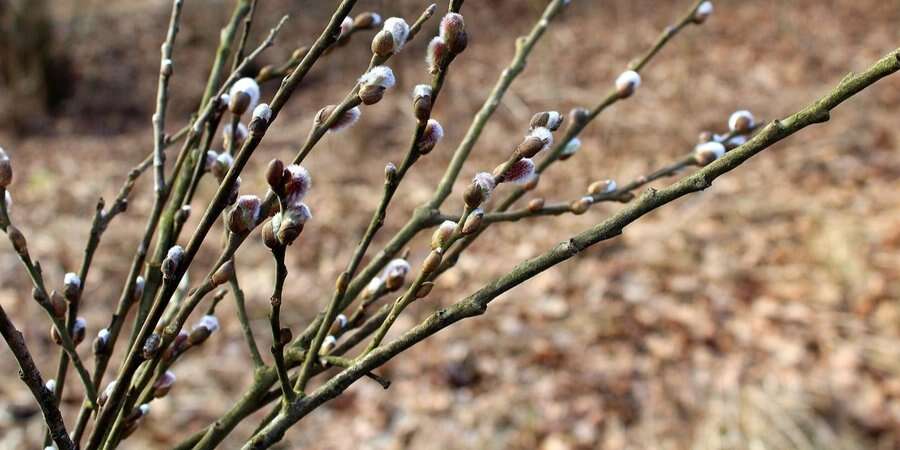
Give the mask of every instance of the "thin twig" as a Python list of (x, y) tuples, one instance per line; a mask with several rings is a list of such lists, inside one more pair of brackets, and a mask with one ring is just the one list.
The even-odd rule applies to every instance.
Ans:
[(276, 277), (274, 289), (270, 301), (271, 305), (270, 322), (273, 339), (271, 350), (282, 391), (283, 401), (292, 401), (296, 396), (296, 394), (291, 386), (284, 359), (284, 350), (285, 344), (282, 330), (280, 322), (280, 312), (284, 282), (287, 275), (287, 269), (284, 263), (285, 251), (285, 246), (280, 246), (272, 250), (276, 266)]
[(256, 370), (262, 369), (265, 365), (263, 361), (251, 328), (245, 304), (245, 298), (244, 293), (239, 284), (236, 268), (229, 280), (230, 287), (234, 297), (236, 308), (239, 320), (252, 361)]
[(0, 332), (6, 341), (20, 368), (19, 377), (28, 387), (40, 407), (46, 423), (50, 431), (51, 438), (56, 444), (59, 450), (72, 450), (76, 448), (67, 432), (60, 412), (57, 406), (53, 392), (46, 387), (38, 369), (35, 364), (27, 347), (21, 332), (11, 322), (4, 309), (0, 305)]

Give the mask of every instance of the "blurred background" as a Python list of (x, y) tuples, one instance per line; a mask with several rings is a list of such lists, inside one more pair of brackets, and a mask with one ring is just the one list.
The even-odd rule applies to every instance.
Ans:
[[(504, 295), (484, 316), (460, 323), (406, 352), (380, 370), (394, 382), (388, 392), (365, 378), (292, 429), (281, 448), (334, 449), (900, 449), (900, 156), (897, 152), (900, 75), (859, 94), (833, 113), (831, 122), (806, 129), (718, 180), (711, 190), (674, 202), (629, 227), (621, 237), (595, 247)], [(152, 151), (150, 127), (160, 50), (171, 6), (168, 0), (1, 0), (0, 11), (0, 143), (14, 161), (13, 214), (53, 288), (60, 288), (64, 272), (77, 271), (97, 197), (114, 198), (128, 170)], [(688, 153), (702, 130), (725, 131), (730, 112), (747, 108), (763, 119), (784, 117), (831, 89), (848, 71), (861, 70), (900, 44), (900, 0), (720, 0), (706, 25), (686, 28), (643, 72), (644, 83), (635, 97), (608, 110), (584, 132), (582, 152), (548, 172), (534, 194), (555, 202), (579, 197), (593, 180), (610, 178), (625, 182)], [(414, 126), (409, 91), (427, 78), (423, 51), (438, 22), (432, 19), (419, 38), (390, 62), (399, 82), (380, 104), (365, 108), (360, 123), (344, 133), (329, 135), (306, 162), (314, 183), (309, 202), (315, 216), (288, 255), (289, 275), (281, 321), (297, 331), (321, 308), (379, 200), (384, 163), (400, 161)], [(519, 141), (533, 112), (596, 105), (628, 62), (645, 51), (664, 27), (682, 15), (692, 0), (576, 0), (551, 27), (485, 131), (445, 209), (460, 211), (462, 186), (475, 172), (495, 167)], [(447, 131), (444, 141), (405, 180), (374, 246), (384, 243), (431, 191), (472, 118), (513, 53), (515, 37), (528, 31), (547, 3), (543, 0), (469, 0), (463, 7), (471, 44), (455, 62), (434, 114)], [(219, 417), (250, 383), (248, 357), (231, 301), (217, 308), (223, 330), (173, 368), (179, 381), (123, 448), (166, 448)], [(492, 227), (424, 301), (414, 305), (394, 327), (394, 335), (563, 239), (604, 219), (621, 205), (601, 203), (585, 215), (544, 218)], [(263, 167), (271, 158), (291, 159), (320, 107), (340, 100), (369, 61), (369, 31), (320, 62), (288, 104), (245, 172), (242, 193), (263, 193)], [(181, 128), (198, 103), (222, 25), (232, 10), (231, 0), (187, 0), (175, 51), (168, 132)], [(129, 207), (106, 231), (81, 302), (90, 340), (107, 324), (152, 201), (151, 176), (143, 176)], [(30, 284), (7, 240), (0, 241), (0, 302), (24, 333), (46, 379), (54, 374), (58, 349), (49, 339), (47, 319), (30, 298)], [(259, 65), (280, 63), (317, 36), (337, 1), (261, 0), (249, 45), (257, 43), (283, 13), (292, 15), (276, 45), (261, 56)], [(0, 356), (0, 448), (35, 448), (43, 433), (33, 399), (15, 375), (15, 363), (5, 344)], [(274, 269), (257, 236), (237, 255), (238, 270), (260, 347), (268, 348), (268, 301)], [(415, 19), (427, 3), (413, 0), (361, 0), (355, 10)], [(81, 388), (70, 373), (63, 403), (69, 425), (80, 404)], [(191, 275), (201, 277), (217, 253), (219, 231), (214, 230)], [(233, 433), (223, 448), (238, 448), (261, 418), (259, 414)], [(410, 246), (414, 267), (426, 255), (428, 232)], [(194, 209), (203, 208), (215, 188), (208, 178), (199, 190)], [(80, 347), (92, 368), (89, 344)], [(263, 85), (265, 99), (278, 85)]]

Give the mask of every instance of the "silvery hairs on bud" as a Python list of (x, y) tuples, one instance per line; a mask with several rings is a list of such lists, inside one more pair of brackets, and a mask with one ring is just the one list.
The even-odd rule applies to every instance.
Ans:
[[(355, 124), (359, 119), (361, 115), (361, 109), (358, 107), (353, 107), (346, 111), (333, 123), (329, 129), (329, 131), (338, 132), (348, 128)], [(324, 124), (335, 110), (336, 105), (329, 105), (319, 110), (319, 111), (315, 117), (314, 121), (317, 126)]]
[(440, 249), (444, 249), (455, 232), (457, 226), (456, 222), (449, 220), (444, 220), (434, 232), (432, 236), (431, 246), (433, 250)]
[(635, 70), (626, 70), (617, 77), (615, 84), (617, 92), (620, 98), (626, 98), (631, 96), (641, 84), (641, 77)]
[(440, 69), (448, 56), (449, 52), (446, 42), (440, 36), (436, 36), (429, 43), (426, 53), (426, 64), (430, 73), (437, 73)]
[(385, 20), (383, 29), (389, 32), (393, 40), (393, 54), (398, 52), (405, 46), (410, 30), (408, 23), (403, 19), (398, 17), (392, 17)]
[(560, 159), (564, 160), (569, 158), (573, 156), (580, 149), (581, 145), (581, 140), (578, 138), (573, 138), (567, 142), (562, 151), (560, 155)]
[(696, 24), (702, 24), (710, 17), (713, 12), (714, 8), (712, 1), (703, 1), (697, 8), (694, 13), (692, 20)]
[(532, 159), (526, 158), (522, 158), (514, 163), (501, 175), (502, 181), (520, 185), (527, 183), (535, 176), (535, 165)]
[(175, 278), (174, 277), (180, 267), (184, 255), (184, 251), (182, 247), (178, 245), (175, 245), (168, 250), (167, 255), (163, 261), (160, 269), (164, 278), (167, 279)]
[(296, 203), (304, 199), (307, 194), (310, 190), (312, 185), (310, 172), (302, 166), (297, 164), (293, 164), (286, 167), (284, 171), (288, 176), (284, 178), (283, 191), (286, 197), (287, 203)]
[(260, 99), (260, 89), (258, 84), (253, 78), (245, 77), (236, 81), (231, 87), (229, 91), (229, 102), (233, 103), (236, 96), (243, 95), (249, 97), (249, 102), (245, 105), (243, 105), (243, 110), (235, 113), (239, 115), (248, 110), (253, 110), (257, 105)]
[(438, 121), (434, 119), (429, 119), (422, 134), (419, 144), (419, 150), (420, 154), (428, 154), (440, 142), (444, 135), (444, 130)]
[(253, 108), (252, 118), (255, 120), (260, 120), (264, 123), (268, 124), (271, 119), (272, 113), (271, 109), (268, 104), (262, 103)]
[(711, 141), (696, 146), (694, 152), (694, 159), (698, 165), (704, 166), (723, 156), (726, 152), (725, 146), (719, 142)]
[(752, 113), (747, 110), (738, 110), (731, 114), (728, 121), (729, 130), (738, 133), (748, 133), (755, 125), (755, 119)]

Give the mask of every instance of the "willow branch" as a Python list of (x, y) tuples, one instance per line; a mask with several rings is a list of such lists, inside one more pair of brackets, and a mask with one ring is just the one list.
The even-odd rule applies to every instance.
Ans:
[(40, 407), (52, 439), (56, 444), (59, 450), (72, 450), (76, 448), (67, 432), (60, 412), (57, 406), (53, 392), (46, 387), (40, 373), (33, 360), (21, 333), (10, 320), (4, 309), (0, 305), (0, 332), (6, 341), (20, 368), (19, 377), (28, 387)]
[(552, 0), (545, 9), (541, 17), (535, 24), (528, 35), (516, 38), (516, 51), (509, 65), (502, 72), (491, 92), (474, 118), (463, 140), (455, 151), (451, 162), (431, 200), (418, 208), (410, 219), (372, 260), (361, 270), (348, 287), (346, 298), (342, 306), (346, 307), (362, 290), (366, 285), (385, 265), (398, 252), (421, 231), (434, 223), (438, 207), (451, 192), (453, 183), (475, 144), (480, 137), (485, 125), (499, 106), (502, 99), (518, 75), (524, 70), (530, 53), (546, 31), (551, 21), (555, 19), (569, 2), (564, 0)]
[(375, 349), (307, 396), (295, 400), (268, 425), (245, 444), (244, 449), (260, 449), (267, 448), (281, 439), (288, 428), (325, 402), (337, 396), (358, 379), (419, 342), (460, 320), (484, 314), (492, 301), (500, 295), (554, 266), (575, 256), (596, 243), (621, 235), (625, 227), (658, 208), (689, 194), (709, 188), (718, 177), (736, 168), (758, 153), (806, 127), (829, 120), (831, 110), (846, 100), (882, 78), (900, 70), (900, 48), (877, 62), (865, 72), (849, 75), (832, 91), (802, 110), (782, 120), (769, 123), (751, 140), (694, 173), (663, 189), (649, 190), (634, 202), (628, 204), (605, 221), (559, 244), (548, 252), (519, 264), (509, 273), (495, 280), (477, 292), (447, 308), (441, 309), (391, 343)]
[[(201, 220), (197, 229), (188, 244), (180, 267), (176, 270), (172, 280), (164, 283), (136, 340), (123, 362), (119, 379), (97, 421), (97, 425), (86, 448), (90, 450), (97, 449), (104, 439), (123, 399), (138, 366), (141, 362), (140, 345), (150, 333), (167, 305), (181, 278), (185, 273), (213, 225), (226, 206), (236, 180), (254, 151), (263, 137), (268, 126), (276, 119), (279, 112), (298, 85), (324, 51), (337, 37), (341, 21), (345, 18), (357, 0), (344, 0), (334, 13), (328, 25), (304, 59), (285, 81), (275, 95), (270, 106), (271, 114), (267, 120), (256, 120), (251, 123), (250, 132)], [(221, 89), (227, 89), (237, 76), (233, 74)], [(273, 30), (264, 44), (273, 39), (277, 30)], [(255, 55), (251, 54), (242, 62), (241, 67)], [(272, 43), (257, 48), (258, 52)], [(203, 120), (204, 113), (197, 120)]]

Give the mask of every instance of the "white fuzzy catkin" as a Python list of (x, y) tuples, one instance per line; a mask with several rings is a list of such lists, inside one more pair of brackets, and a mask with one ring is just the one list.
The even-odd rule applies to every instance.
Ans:
[(439, 36), (435, 36), (429, 43), (426, 53), (426, 63), (429, 69), (433, 71), (437, 70), (439, 64), (441, 59), (447, 50), (445, 40)]
[(263, 103), (256, 106), (253, 110), (252, 117), (255, 119), (259, 119), (267, 123), (271, 120), (272, 113), (271, 109), (267, 103)]
[(248, 77), (244, 77), (234, 83), (229, 91), (229, 98), (234, 96), (238, 93), (242, 92), (250, 97), (250, 102), (247, 109), (252, 111), (256, 106), (260, 99), (260, 89), (258, 83), (252, 78)]
[(293, 164), (286, 167), (286, 169), (290, 175), (290, 178), (285, 185), (285, 192), (289, 199), (288, 203), (293, 203), (301, 201), (304, 198), (311, 188), (311, 176), (308, 170), (302, 166), (297, 164)]
[(489, 199), (492, 192), (496, 186), (495, 180), (492, 174), (485, 172), (481, 172), (476, 174), (473, 178), (473, 182), (481, 191), (483, 195), (483, 202), (485, 202)]
[(219, 323), (217, 318), (212, 315), (205, 315), (193, 326), (192, 331), (201, 328), (206, 328), (211, 333), (217, 331), (219, 327)]
[(349, 17), (345, 17), (341, 24), (340, 29), (340, 37), (343, 37), (347, 35), (351, 30), (353, 26), (353, 21), (354, 20)]
[(355, 124), (359, 119), (361, 115), (361, 111), (359, 107), (354, 107), (344, 113), (342, 117), (338, 121), (334, 123), (330, 129), (330, 131), (337, 132), (348, 128)]
[(708, 18), (713, 12), (714, 8), (713, 3), (710, 1), (705, 1), (700, 4), (696, 10), (695, 15), (704, 19)]
[(563, 120), (563, 116), (557, 111), (549, 111), (548, 113), (547, 128), (556, 130), (561, 125)]
[(750, 111), (746, 110), (740, 110), (736, 111), (730, 115), (728, 123), (730, 131), (737, 131), (739, 124), (742, 120), (746, 120), (750, 127), (751, 127), (755, 124), (755, 120), (753, 115)]
[(64, 275), (64, 285), (69, 286), (67, 285), (71, 285), (76, 288), (80, 288), (81, 284), (81, 280), (74, 272), (69, 272)]
[(383, 29), (388, 31), (392, 36), (394, 44), (393, 52), (396, 53), (400, 51), (406, 43), (409, 33), (409, 26), (404, 19), (396, 17), (392, 17), (385, 20)]
[(695, 147), (695, 154), (708, 154), (713, 155), (715, 159), (721, 158), (726, 152), (725, 146), (718, 142), (705, 142), (707, 143), (700, 144)]
[(413, 99), (425, 97), (430, 97), (432, 94), (432, 89), (430, 85), (424, 84), (419, 84), (414, 87), (413, 94)]
[(605, 185), (604, 193), (609, 193), (614, 192), (617, 188), (617, 184), (615, 180), (606, 180)]
[(385, 268), (383, 272), (385, 278), (392, 275), (399, 276), (405, 276), (410, 272), (411, 268), (410, 264), (404, 259), (399, 258), (395, 258), (388, 263)]
[(579, 138), (572, 138), (569, 142), (568, 141), (562, 151), (562, 155), (569, 156), (573, 155), (579, 150), (581, 146), (581, 142)]
[(506, 173), (506, 181), (519, 185), (527, 184), (535, 175), (535, 165), (532, 159), (527, 158), (523, 158), (512, 165)]
[(548, 128), (542, 127), (537, 127), (529, 133), (529, 136), (538, 138), (543, 142), (543, 146), (541, 149), (541, 151), (548, 149), (553, 142), (553, 137), (552, 133)]
[(621, 90), (629, 88), (637, 90), (641, 83), (641, 76), (636, 72), (632, 70), (628, 70), (621, 73), (617, 78), (615, 82), (617, 89)]
[(392, 88), (395, 84), (396, 80), (392, 70), (387, 66), (377, 66), (368, 71), (359, 79), (359, 83), (364, 86), (379, 86), (386, 89)]

